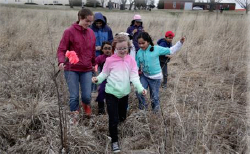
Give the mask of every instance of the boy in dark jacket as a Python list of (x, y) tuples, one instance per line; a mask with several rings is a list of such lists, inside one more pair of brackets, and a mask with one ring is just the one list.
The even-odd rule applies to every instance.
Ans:
[[(167, 64), (170, 60), (171, 57), (168, 54), (167, 56), (163, 55), (165, 56), (161, 56), (159, 57), (161, 68), (162, 68), (163, 78), (162, 88), (166, 88), (167, 86), (167, 78), (168, 74), (167, 69)], [(161, 38), (161, 39), (157, 41), (157, 44), (160, 46), (169, 48), (172, 47), (172, 43), (173, 37), (176, 35), (171, 31), (167, 31), (165, 34), (165, 38)]]

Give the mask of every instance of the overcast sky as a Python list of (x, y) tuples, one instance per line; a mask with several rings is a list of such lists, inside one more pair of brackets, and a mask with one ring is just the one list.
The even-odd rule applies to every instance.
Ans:
[[(228, 2), (229, 3), (236, 3), (236, 9), (240, 9), (241, 7), (234, 1), (236, 0), (222, 0), (222, 4), (223, 2), (226, 3)], [(155, 0), (155, 4), (158, 4), (158, 1), (160, 0)]]

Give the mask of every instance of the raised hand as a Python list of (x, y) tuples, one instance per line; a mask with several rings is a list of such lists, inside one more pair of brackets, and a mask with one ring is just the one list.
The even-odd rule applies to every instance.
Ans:
[(183, 44), (185, 40), (185, 37), (182, 37), (180, 40), (181, 43)]

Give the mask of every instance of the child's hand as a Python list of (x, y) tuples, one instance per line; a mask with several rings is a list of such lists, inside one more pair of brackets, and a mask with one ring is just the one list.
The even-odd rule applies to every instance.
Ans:
[(62, 70), (64, 70), (65, 65), (63, 64), (65, 63), (60, 63), (59, 65), (59, 69)]
[(135, 29), (131, 32), (134, 34), (139, 30)]
[(93, 83), (97, 83), (98, 81), (97, 77), (92, 77), (92, 81)]
[(170, 59), (174, 56), (170, 55), (167, 55), (164, 57), (168, 57)]
[(142, 95), (146, 96), (145, 95), (147, 94), (147, 90), (145, 88), (142, 92)]
[(96, 50), (101, 50), (101, 46), (96, 46)]
[(182, 37), (180, 40), (181, 43), (183, 44), (185, 40), (185, 37)]

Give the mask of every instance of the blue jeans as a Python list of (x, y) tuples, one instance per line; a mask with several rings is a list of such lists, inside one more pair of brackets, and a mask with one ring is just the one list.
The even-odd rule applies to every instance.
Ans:
[(70, 95), (69, 106), (70, 104), (70, 111), (75, 111), (79, 109), (79, 84), (80, 82), (81, 92), (81, 98), (83, 103), (88, 105), (91, 101), (91, 84), (92, 72), (82, 72), (68, 71), (64, 71), (65, 78), (68, 86), (68, 88)]
[[(160, 86), (161, 82), (161, 79), (151, 79), (147, 77), (142, 73), (142, 75), (140, 77), (140, 81), (145, 90), (149, 88), (150, 92), (151, 106), (153, 110), (157, 112), (160, 108), (159, 93)], [(148, 105), (146, 101), (144, 96), (141, 94), (136, 93), (139, 101), (139, 109), (143, 110), (144, 109), (148, 109)]]

